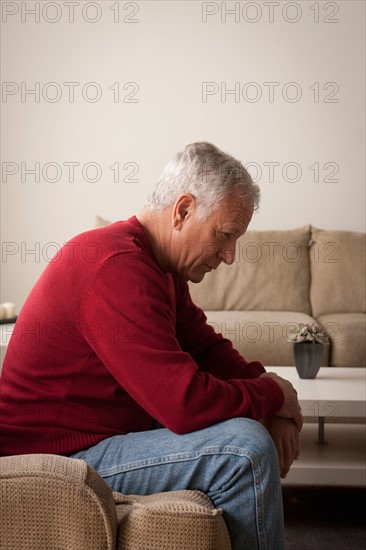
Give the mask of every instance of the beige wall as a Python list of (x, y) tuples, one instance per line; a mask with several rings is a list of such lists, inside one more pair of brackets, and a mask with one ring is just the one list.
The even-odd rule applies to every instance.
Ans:
[[(15, 301), (18, 310), (55, 249), (76, 233), (92, 228), (96, 213), (110, 219), (123, 219), (138, 211), (167, 159), (187, 143), (207, 139), (243, 161), (262, 187), (262, 206), (252, 223), (251, 229), (293, 228), (309, 223), (322, 228), (364, 231), (365, 225), (364, 159), (365, 5), (362, 1), (299, 2), (81, 2), (77, 3), (53, 2), (37, 2), (2, 2), (2, 201), (1, 235), (3, 243), (1, 301)], [(28, 170), (34, 168), (39, 166), (39, 183)], [(119, 182), (113, 180), (119, 165)], [(234, 15), (224, 12), (236, 8)], [(35, 88), (36, 95), (26, 92)]]

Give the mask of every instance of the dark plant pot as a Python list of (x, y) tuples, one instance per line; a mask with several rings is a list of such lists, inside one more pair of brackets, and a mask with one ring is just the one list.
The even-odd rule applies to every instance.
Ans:
[(294, 360), (296, 369), (300, 378), (305, 379), (314, 379), (316, 376), (322, 364), (323, 354), (323, 344), (319, 343), (305, 342), (294, 344)]

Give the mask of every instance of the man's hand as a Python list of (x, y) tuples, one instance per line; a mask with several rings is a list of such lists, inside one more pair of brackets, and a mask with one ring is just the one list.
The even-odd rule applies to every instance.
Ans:
[(277, 416), (289, 419), (293, 419), (299, 431), (301, 431), (303, 423), (303, 418), (301, 413), (301, 409), (297, 397), (297, 393), (296, 391), (290, 382), (282, 378), (275, 373), (267, 372), (260, 375), (260, 377), (268, 377), (273, 379), (280, 387), (283, 392), (284, 396), (284, 402), (282, 408), (276, 413), (276, 417)]
[(291, 466), (292, 462), (298, 458), (300, 452), (299, 439), (299, 432), (294, 421), (292, 419), (282, 418), (278, 416), (264, 417), (260, 422), (264, 425), (270, 434), (275, 444), (278, 455), (281, 478), (285, 478)]

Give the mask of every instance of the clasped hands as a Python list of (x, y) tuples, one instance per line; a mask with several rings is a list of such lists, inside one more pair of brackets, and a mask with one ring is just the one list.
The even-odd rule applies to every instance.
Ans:
[(297, 397), (297, 393), (290, 382), (278, 376), (276, 373), (266, 372), (261, 375), (261, 377), (270, 377), (280, 386), (284, 396), (284, 401), (283, 405), (276, 415), (261, 419), (261, 422), (269, 432), (275, 444), (278, 455), (281, 477), (285, 478), (293, 461), (297, 459), (300, 452), (299, 435), (303, 425), (303, 419), (300, 406)]

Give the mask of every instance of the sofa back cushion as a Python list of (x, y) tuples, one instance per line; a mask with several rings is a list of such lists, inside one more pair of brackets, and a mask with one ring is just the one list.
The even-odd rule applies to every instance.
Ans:
[(237, 241), (236, 258), (232, 265), (221, 264), (215, 271), (206, 275), (204, 280), (198, 284), (190, 283), (190, 291), (194, 302), (204, 310), (241, 310), (294, 311), (306, 313), (310, 313), (309, 289), (310, 285), (310, 272), (308, 247), (310, 239), (310, 225), (295, 230), (275, 231), (249, 231)]
[(323, 314), (332, 313), (351, 313), (355, 312), (362, 313), (366, 310), (365, 298), (366, 290), (365, 263), (365, 233), (345, 231), (331, 231), (312, 228), (312, 242), (310, 250), (311, 278), (310, 297), (313, 314), (316, 317)]

